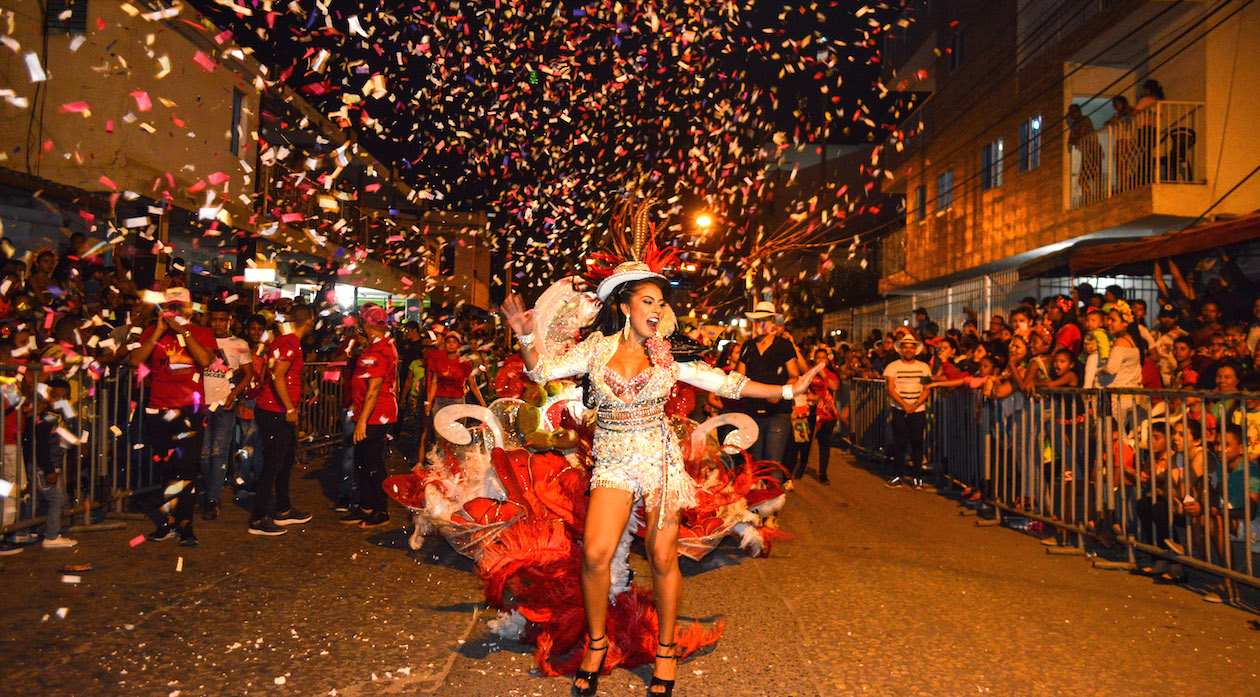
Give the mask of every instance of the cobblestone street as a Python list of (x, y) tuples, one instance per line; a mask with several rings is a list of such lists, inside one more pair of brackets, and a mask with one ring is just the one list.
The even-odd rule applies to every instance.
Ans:
[[(886, 489), (876, 474), (837, 452), (832, 487), (819, 486), (811, 474), (792, 495), (779, 521), (796, 538), (777, 543), (770, 558), (756, 560), (725, 546), (698, 564), (684, 560), (684, 614), (705, 621), (725, 620), (727, 631), (714, 649), (680, 665), (678, 695), (1077, 695), (1259, 695), (1257, 613), (1203, 602), (1192, 586), (1156, 586), (1146, 577), (1093, 569), (1083, 558), (1049, 556), (1035, 539), (1007, 529), (979, 528), (955, 501), (933, 493)], [(32, 549), (6, 560), (0, 606), (6, 621), (0, 639), (6, 695), (517, 695), (566, 695), (569, 681), (538, 677), (528, 647), (493, 640), (472, 565), (435, 536), (414, 553), (407, 547), (404, 513), (396, 509), (393, 525), (373, 534), (339, 526), (313, 470), (294, 473), (297, 505), (317, 513), (313, 522), (277, 539), (246, 535), (244, 510), (231, 506), (217, 522), (197, 524), (202, 546), (191, 550), (168, 543), (127, 544), (150, 528), (142, 521), (129, 522), (126, 530), (81, 534), (73, 551)], [(651, 671), (616, 671), (601, 682), (601, 695), (642, 694)], [(62, 583), (62, 564), (92, 563), (78, 584)], [(635, 555), (638, 578), (649, 578), (641, 554)]]

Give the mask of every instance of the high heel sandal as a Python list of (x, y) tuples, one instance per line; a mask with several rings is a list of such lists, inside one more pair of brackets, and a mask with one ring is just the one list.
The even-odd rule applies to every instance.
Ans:
[[(592, 639), (588, 644), (587, 652), (594, 651), (603, 651), (599, 665), (596, 671), (592, 672), (580, 670), (576, 671), (572, 688), (573, 694), (579, 697), (593, 697), (597, 692), (598, 680), (603, 670), (609, 647), (606, 634), (596, 639)], [(577, 684), (577, 680), (585, 680), (586, 688), (580, 688)], [(604, 645), (600, 648), (593, 645), (600, 641), (604, 641)]]
[[(675, 682), (673, 679), (667, 680), (660, 678), (653, 674), (648, 693), (649, 697), (671, 697)], [(669, 649), (673, 649), (676, 645), (675, 643), (667, 644), (658, 643), (658, 651), (655, 656), (658, 658), (669, 659), (677, 662), (677, 656), (671, 651), (671, 655), (664, 655), (660, 653), (660, 648)], [(658, 686), (663, 686), (665, 690), (658, 692), (651, 689)]]

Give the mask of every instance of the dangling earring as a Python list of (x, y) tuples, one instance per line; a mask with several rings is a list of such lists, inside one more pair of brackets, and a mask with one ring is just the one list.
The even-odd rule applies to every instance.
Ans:
[(631, 339), (631, 327), (629, 323), (629, 319), (626, 315), (621, 334), (622, 338), (625, 342), (629, 342)]

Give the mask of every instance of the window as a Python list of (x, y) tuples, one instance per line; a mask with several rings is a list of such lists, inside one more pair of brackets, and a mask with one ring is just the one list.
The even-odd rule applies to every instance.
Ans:
[(926, 185), (921, 185), (916, 188), (915, 192), (914, 211), (915, 220), (920, 221), (926, 220), (927, 214), (927, 192)]
[(981, 179), (982, 191), (1002, 186), (1003, 182), (1004, 139), (1000, 138), (982, 147), (982, 166)]
[(1028, 121), (1020, 125), (1019, 139), (1020, 137), (1019, 149), (1020, 172), (1027, 172), (1040, 167), (1040, 154), (1042, 123), (1040, 115), (1033, 117)]
[(50, 34), (85, 34), (87, 29), (87, 0), (48, 0), (45, 18), (45, 27)]
[(949, 71), (955, 71), (961, 67), (963, 58), (963, 49), (964, 37), (963, 32), (960, 28), (951, 36), (948, 49), (949, 55)]
[(244, 94), (238, 89), (233, 88), (233, 94), (231, 115), (230, 136), (230, 150), (234, 156), (240, 156), (241, 152), (241, 137), (243, 128), (242, 117)]
[(952, 208), (952, 193), (954, 181), (954, 174), (951, 169), (937, 176), (937, 211), (944, 211)]
[(456, 262), (456, 243), (451, 242), (442, 247), (439, 269), (439, 275), (445, 277), (450, 277), (454, 275)]

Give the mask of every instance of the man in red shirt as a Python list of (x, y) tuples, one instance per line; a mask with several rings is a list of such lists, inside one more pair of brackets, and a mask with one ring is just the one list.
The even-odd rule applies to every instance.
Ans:
[(360, 354), (350, 382), (351, 416), (355, 424), (353, 436), (355, 465), (360, 503), (339, 520), (346, 524), (357, 524), (364, 529), (378, 527), (388, 523), (388, 499), (383, 488), (385, 478), (384, 447), (389, 428), (398, 419), (397, 376), (398, 353), (389, 333), (389, 316), (383, 308), (373, 306), (360, 311), (360, 319), (368, 342)]
[(206, 419), (202, 371), (214, 361), (218, 345), (212, 330), (190, 323), (193, 312), (190, 292), (185, 288), (174, 287), (166, 291), (163, 305), (153, 324), (142, 333), (139, 346), (128, 356), (131, 365), (140, 368), (141, 380), (148, 379), (149, 394), (145, 415), (147, 438), (155, 461), (160, 467), (167, 482), (164, 504), (151, 514), (157, 527), (148, 539), (165, 540), (177, 534), (181, 545), (195, 546), (197, 541), (192, 524)]
[(263, 464), (258, 480), (249, 530), (250, 534), (272, 536), (283, 535), (287, 531), (282, 527), (308, 522), (313, 517), (292, 507), (289, 494), (290, 475), (294, 463), (304, 360), (301, 340), (314, 329), (314, 312), (308, 305), (300, 304), (291, 307), (286, 315), (287, 331), (271, 341), (264, 352), (267, 368), (255, 409), (255, 420), (263, 436)]

